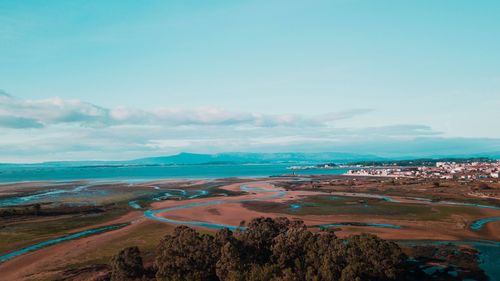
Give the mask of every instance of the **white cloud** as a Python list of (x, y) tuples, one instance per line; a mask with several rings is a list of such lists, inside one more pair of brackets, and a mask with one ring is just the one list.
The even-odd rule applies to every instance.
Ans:
[(35, 100), (23, 100), (4, 93), (0, 93), (0, 126), (12, 128), (25, 128), (30, 127), (37, 128), (44, 126), (71, 123), (83, 126), (101, 127), (138, 124), (142, 125), (173, 126), (194, 126), (203, 125), (236, 126), (273, 127), (282, 126), (286, 127), (309, 126), (323, 126), (333, 121), (350, 118), (370, 111), (366, 109), (358, 109), (350, 111), (338, 112), (309, 117), (296, 114), (285, 114), (279, 115), (244, 112), (237, 112), (214, 108), (181, 109), (161, 107), (154, 110), (144, 110), (124, 107), (106, 108), (78, 100), (66, 100), (58, 98)]
[(413, 124), (394, 124), (375, 127), (355, 128), (339, 127), (336, 121), (354, 117), (371, 111), (366, 109), (360, 109), (308, 116), (297, 114), (267, 114), (248, 112), (237, 112), (214, 108), (183, 109), (163, 108), (152, 110), (133, 109), (124, 107), (106, 108), (78, 100), (65, 100), (58, 98), (35, 100), (23, 100), (0, 92), (0, 162), (23, 162), (51, 160), (117, 159), (129, 159), (147, 156), (171, 154), (183, 151), (206, 153), (237, 151), (246, 152), (274, 152), (305, 151), (309, 152), (336, 151), (380, 154), (387, 153), (405, 154), (414, 142), (414, 150), (420, 149), (423, 155), (426, 150), (445, 151), (500, 150), (499, 140), (449, 140), (442, 138), (442, 134), (425, 125)]
[[(105, 124), (109, 121), (109, 110), (84, 102), (77, 100), (64, 100), (60, 98), (56, 98), (36, 100), (24, 100), (13, 97), (4, 93), (0, 95), (0, 117), (24, 120), (33, 120), (37, 128), (41, 124), (46, 125), (50, 124), (67, 123), (94, 124)], [(15, 128), (16, 126), (9, 126)]]

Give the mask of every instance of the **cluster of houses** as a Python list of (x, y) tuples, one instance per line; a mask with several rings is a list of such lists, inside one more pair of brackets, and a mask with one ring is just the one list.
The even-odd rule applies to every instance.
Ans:
[(366, 176), (397, 177), (410, 177), (429, 178), (452, 179), (461, 179), (472, 180), (477, 179), (500, 178), (500, 161), (492, 161), (490, 162), (470, 162), (466, 163), (446, 162), (436, 162), (435, 166), (402, 167), (377, 168), (350, 170), (346, 173), (347, 175)]

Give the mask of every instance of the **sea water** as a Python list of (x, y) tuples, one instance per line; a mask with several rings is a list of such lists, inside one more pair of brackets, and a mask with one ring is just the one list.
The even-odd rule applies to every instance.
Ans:
[[(210, 165), (153, 165), (91, 166), (59, 167), (40, 165), (33, 166), (29, 165), (4, 165), (0, 166), (0, 182), (45, 181), (95, 180), (112, 180), (133, 181), (180, 178), (188, 179), (207, 178), (248, 177), (263, 177), (290, 174), (289, 164), (224, 164)], [(344, 174), (349, 169), (340, 168), (336, 169), (320, 169), (300, 170), (294, 172), (299, 175), (330, 174)]]

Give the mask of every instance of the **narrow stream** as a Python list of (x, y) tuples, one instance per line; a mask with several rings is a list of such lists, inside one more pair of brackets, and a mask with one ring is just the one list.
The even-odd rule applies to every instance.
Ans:
[(480, 265), (486, 274), (490, 279), (490, 281), (500, 281), (500, 267), (497, 265), (500, 265), (500, 242), (496, 241), (489, 241), (485, 240), (475, 241), (447, 241), (439, 240), (441, 241), (421, 240), (404, 240), (400, 241), (397, 241), (397, 243), (403, 246), (424, 246), (431, 245), (429, 246), (437, 245), (437, 246), (450, 244), (460, 246), (469, 245), (476, 249), (479, 253), (479, 259)]
[[(282, 197), (286, 195), (286, 191), (272, 189), (256, 188), (250, 187), (246, 185), (242, 185), (239, 189), (251, 193), (252, 191), (269, 192), (275, 192), (278, 194), (268, 197), (243, 200), (220, 200), (197, 203), (178, 206), (157, 210), (149, 210), (144, 213), (146, 217), (164, 222), (210, 228), (215, 229), (227, 228), (231, 230), (241, 229), (245, 229), (244, 227), (206, 222), (196, 221), (185, 221), (175, 220), (158, 216), (158, 214), (174, 210), (190, 208), (202, 206), (236, 202), (263, 200)], [(451, 243), (458, 245), (471, 245), (480, 252), (480, 264), (482, 268), (492, 281), (497, 281), (496, 277), (500, 275), (498, 264), (500, 264), (500, 242), (490, 241), (414, 241), (415, 245), (417, 244), (426, 243), (434, 245), (443, 245)], [(318, 225), (317, 227), (323, 228), (347, 226), (374, 227), (398, 229), (402, 227), (394, 224), (372, 223), (344, 222), (342, 223), (337, 223)], [(432, 202), (423, 198), (414, 198), (422, 203), (434, 204), (438, 203), (450, 205), (459, 205), (482, 208), (497, 209), (499, 207), (493, 206), (453, 202)], [(471, 226), (471, 230), (480, 230), (485, 223), (500, 220), (500, 218), (488, 218), (474, 222)], [(379, 195), (363, 194), (352, 194), (351, 196), (367, 195), (371, 198), (378, 198), (393, 203), (403, 203), (393, 198)], [(300, 208), (300, 206), (291, 206), (292, 209)], [(408, 244), (408, 241), (401, 244)]]
[(121, 228), (129, 224), (121, 224), (117, 225), (112, 225), (78, 232), (64, 236), (48, 240), (43, 242), (28, 246), (1, 256), (0, 257), (0, 262), (4, 262), (17, 256), (43, 248), (49, 246), (61, 243), (67, 241), (76, 239), (101, 233)]
[(70, 189), (54, 189), (47, 191), (42, 192), (24, 196), (14, 197), (2, 199), (0, 201), (0, 207), (5, 207), (21, 205), (37, 201), (43, 200), (43, 199), (70, 193), (78, 193), (93, 185), (80, 185)]
[(477, 220), (473, 222), (470, 226), (471, 230), (475, 231), (479, 231), (482, 229), (484, 225), (490, 222), (496, 221), (500, 221), (500, 217), (489, 217), (491, 218), (486, 218)]
[[(228, 203), (255, 201), (260, 201), (279, 198), (287, 195), (287, 192), (279, 189), (269, 189), (258, 187), (251, 187), (247, 185), (241, 185), (240, 189), (249, 193), (256, 192), (277, 193), (266, 197), (241, 200), (229, 199), (187, 204), (156, 210), (148, 210), (143, 213), (145, 217), (159, 221), (169, 223), (195, 226), (216, 229), (227, 228), (231, 230), (245, 229), (245, 227), (199, 221), (188, 221), (176, 220), (158, 216), (158, 214), (170, 211), (209, 205), (214, 205)], [(469, 244), (475, 247), (481, 254), (481, 266), (486, 271), (489, 276), (497, 276), (499, 267), (495, 265), (499, 263), (500, 242), (488, 241), (429, 241), (423, 242), (421, 241), (417, 243), (431, 243), (435, 245), (451, 243), (463, 245), (464, 244)], [(0, 256), (0, 262), (4, 262), (17, 256), (46, 247), (67, 241), (111, 231), (125, 226), (128, 224), (120, 224), (82, 231), (42, 242)], [(71, 192), (80, 192), (91, 185), (81, 185), (72, 189), (60, 190), (53, 190), (38, 194), (14, 198), (14, 201), (0, 201), (0, 206), (8, 206), (38, 200), (47, 196), (51, 196)], [(323, 228), (347, 226), (375, 227), (399, 229), (401, 226), (392, 224), (374, 223), (344, 222), (339, 223), (326, 224), (315, 226)], [(433, 202), (424, 198), (413, 198), (413, 200), (421, 202), (424, 204), (434, 204), (455, 205), (500, 210), (500, 208), (495, 206), (445, 201), (437, 202)], [(339, 195), (378, 198), (393, 203), (404, 203), (394, 198), (378, 195), (359, 193), (339, 194)], [(495, 221), (500, 221), (500, 217), (493, 217), (478, 220), (472, 223), (470, 227), (473, 231), (478, 231), (482, 229), (485, 224)], [(197, 193), (187, 197), (191, 199), (207, 195), (209, 191), (203, 190), (198, 190)], [(166, 191), (175, 192), (184, 196), (188, 195), (186, 190), (176, 189), (165, 189)], [(142, 207), (135, 201), (130, 201), (129, 204), (132, 208), (138, 209)], [(290, 209), (297, 209), (301, 207), (299, 204), (291, 204)], [(173, 195), (167, 192), (161, 197), (168, 197)]]

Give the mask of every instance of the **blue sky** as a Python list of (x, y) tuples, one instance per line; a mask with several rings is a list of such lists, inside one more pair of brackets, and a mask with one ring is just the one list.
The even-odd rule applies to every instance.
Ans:
[(358, 0), (300, 1), (12, 1), (0, 1), (0, 110), (0, 161), (18, 162), (52, 160), (121, 159), (188, 151), (210, 153), (225, 151), (342, 151), (392, 155), (434, 155), (500, 151), (500, 66), (500, 2), (451, 0), (379, 1)]

